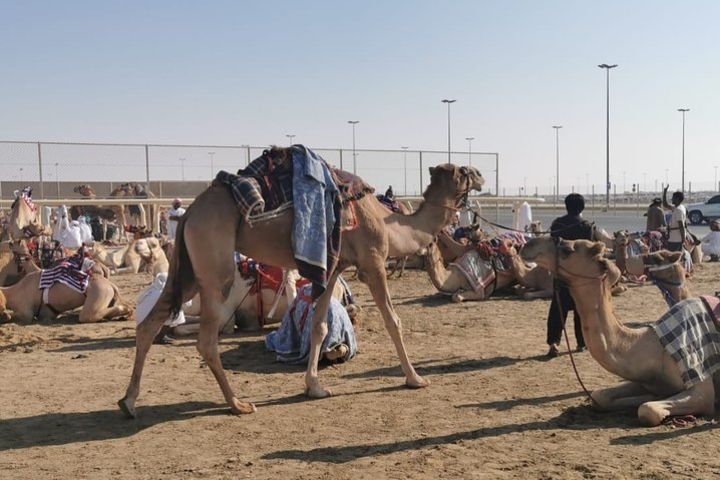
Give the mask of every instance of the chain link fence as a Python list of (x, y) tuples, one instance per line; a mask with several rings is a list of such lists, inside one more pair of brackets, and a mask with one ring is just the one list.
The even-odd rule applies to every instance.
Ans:
[[(32, 142), (0, 141), (0, 198), (11, 198), (14, 190), (31, 185), (36, 198), (65, 198), (78, 196), (72, 189), (80, 184), (90, 184), (100, 197), (106, 196), (122, 182), (140, 182), (149, 184), (151, 191), (159, 196), (194, 196), (202, 191), (219, 170), (234, 172), (262, 154), (265, 147), (246, 145), (186, 145)], [(479, 170), (486, 179), (485, 194), (497, 195), (499, 174), (498, 175), (499, 154), (476, 152), (448, 152), (420, 150), (390, 150), (313, 148), (330, 164), (358, 175), (382, 193), (391, 184), (396, 195), (419, 196), (430, 181), (428, 168), (450, 161), (462, 165), (471, 165)]]

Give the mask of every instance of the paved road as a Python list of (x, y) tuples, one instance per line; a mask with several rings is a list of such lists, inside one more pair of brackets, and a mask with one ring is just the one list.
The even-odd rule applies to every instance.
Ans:
[[(597, 226), (603, 228), (611, 233), (618, 230), (625, 229), (631, 231), (644, 231), (646, 224), (646, 219), (641, 213), (639, 217), (636, 212), (628, 211), (608, 212), (593, 212), (589, 211), (584, 213), (585, 218), (591, 221), (594, 221)], [(553, 219), (561, 215), (565, 214), (565, 211), (535, 210), (533, 213), (533, 219), (542, 221), (543, 229), (548, 229)], [(504, 225), (512, 226), (512, 215), (509, 211), (501, 209), (497, 223)], [(690, 226), (690, 231), (701, 238), (709, 231), (708, 225), (701, 225), (699, 226)], [(495, 212), (493, 208), (486, 209), (483, 216), (495, 222)]]

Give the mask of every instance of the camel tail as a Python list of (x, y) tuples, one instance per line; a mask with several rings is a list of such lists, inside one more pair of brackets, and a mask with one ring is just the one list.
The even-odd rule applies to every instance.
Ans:
[(193, 267), (188, 252), (184, 237), (184, 223), (193, 208), (191, 204), (187, 211), (181, 218), (178, 223), (172, 258), (169, 269), (168, 282), (171, 283), (170, 288), (171, 294), (170, 307), (170, 311), (173, 316), (177, 315), (180, 311), (182, 307), (184, 292), (190, 289), (194, 282), (195, 278)]

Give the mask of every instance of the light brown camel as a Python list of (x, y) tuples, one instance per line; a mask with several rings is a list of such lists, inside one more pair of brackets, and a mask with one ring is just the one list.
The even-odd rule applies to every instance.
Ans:
[[(516, 281), (511, 271), (498, 270), (494, 281), (489, 282), (486, 286), (475, 291), (464, 273), (455, 264), (451, 264), (446, 268), (441, 254), (437, 244), (433, 243), (426, 248), (426, 269), (433, 284), (440, 293), (451, 296), (454, 302), (478, 300), (486, 300), (495, 292), (511, 286)], [(488, 264), (488, 270), (493, 269)]]
[(39, 271), (27, 275), (13, 286), (0, 288), (0, 318), (20, 322), (29, 323), (35, 318), (41, 321), (48, 321), (57, 317), (59, 313), (66, 312), (81, 307), (79, 318), (80, 323), (90, 323), (127, 317), (132, 313), (132, 309), (121, 300), (118, 288), (102, 275), (91, 275), (85, 294), (76, 291), (61, 283), (56, 283), (51, 286), (47, 295), (47, 302), (43, 298), (44, 292), (39, 289), (40, 275)]
[(638, 256), (628, 257), (628, 247), (630, 236), (625, 231), (618, 231), (615, 238), (615, 261), (622, 274), (627, 274), (639, 277), (645, 275), (658, 286), (670, 305), (690, 297), (690, 293), (686, 281), (686, 271), (681, 261), (682, 257), (682, 252), (671, 252), (664, 250), (652, 253), (644, 253)]
[[(602, 256), (606, 247), (601, 243), (582, 240), (556, 242), (550, 238), (536, 238), (527, 243), (521, 253), (524, 259), (535, 262), (552, 271), (567, 283), (581, 318), (583, 335), (590, 354), (606, 370), (627, 380), (616, 386), (593, 391), (592, 396), (595, 408), (610, 411), (638, 408), (638, 417), (643, 424), (656, 426), (669, 416), (692, 414), (708, 415), (714, 412), (715, 391), (712, 377), (689, 388), (685, 386), (677, 362), (666, 352), (653, 328), (629, 328), (615, 317), (609, 289), (622, 275), (616, 265)], [(720, 374), (715, 373), (715, 381), (720, 381)]]
[(471, 242), (469, 243), (461, 243), (453, 239), (451, 235), (444, 230), (443, 230), (438, 234), (437, 241), (437, 246), (439, 249), (445, 265), (447, 265), (469, 251), (475, 249), (475, 244)]
[[(234, 278), (234, 264), (228, 260), (236, 250), (260, 262), (272, 264), (284, 268), (296, 268), (291, 241), (294, 215), (291, 208), (271, 219), (249, 225), (241, 220), (239, 211), (227, 187), (214, 184), (196, 198), (180, 221), (168, 282), (158, 302), (137, 331), (135, 365), (125, 396), (118, 402), (121, 408), (129, 417), (134, 417), (141, 376), (146, 356), (154, 338), (172, 311), (199, 292), (202, 302), (202, 318), (197, 347), (213, 373), (234, 415), (256, 411), (254, 405), (237, 399), (222, 368), (217, 346), (218, 326), (231, 315), (236, 306), (224, 304)], [(409, 255), (424, 248), (450, 220), (455, 211), (470, 190), (481, 190), (484, 180), (476, 169), (447, 164), (430, 168), (430, 184), (423, 195), (425, 200), (421, 208), (411, 215), (402, 215), (388, 211), (374, 196), (366, 195), (353, 204), (357, 225), (354, 229), (343, 232), (339, 263), (334, 272), (330, 272), (326, 291), (317, 299), (311, 337), (311, 346), (305, 380), (307, 396), (320, 399), (331, 394), (318, 381), (318, 363), (321, 344), (327, 332), (327, 314), (330, 298), (339, 274), (353, 264), (358, 268), (360, 280), (366, 283), (383, 317), (398, 354), (407, 386), (417, 388), (428, 386), (427, 381), (417, 374), (410, 361), (402, 337), (400, 319), (394, 310), (388, 289), (385, 265), (387, 257)], [(274, 148), (264, 153), (267, 160), (284, 166), (292, 160), (292, 148)]]
[(42, 235), (49, 235), (52, 233), (49, 226), (43, 226), (38, 214), (38, 207), (18, 193), (12, 205), (6, 233), (9, 240), (21, 240), (28, 237), (34, 237)]
[[(389, 257), (387, 263), (391, 270), (388, 273), (388, 278), (391, 278), (397, 273), (398, 278), (402, 277), (408, 261), (409, 256), (405, 256), (401, 257)], [(413, 211), (411, 206), (407, 205), (402, 202), (398, 201), (397, 206), (400, 214), (406, 215), (410, 215)]]
[(154, 275), (161, 272), (168, 272), (169, 268), (169, 262), (162, 248), (158, 239), (153, 237), (141, 238), (143, 239), (134, 240), (126, 246), (110, 250), (96, 241), (90, 249), (93, 258), (110, 269), (113, 274), (130, 273), (137, 273), (145, 268)]
[(523, 299), (546, 298), (551, 298), (554, 292), (553, 278), (552, 273), (548, 270), (539, 266), (529, 267), (520, 256), (515, 246), (511, 240), (503, 240), (503, 252), (510, 262), (510, 266), (512, 273), (518, 284), (516, 291)]
[[(133, 220), (132, 225), (143, 226), (147, 227), (150, 231), (154, 230), (157, 231), (158, 223), (157, 206), (152, 205), (148, 205), (147, 216), (145, 208), (141, 203), (134, 205), (129, 205), (124, 208), (119, 206), (117, 211), (120, 227), (123, 231), (122, 235), (126, 235), (124, 232), (124, 226), (129, 225), (128, 216)], [(155, 198), (155, 195), (151, 192), (147, 186), (136, 183), (123, 183), (110, 193), (110, 197), (140, 199)]]

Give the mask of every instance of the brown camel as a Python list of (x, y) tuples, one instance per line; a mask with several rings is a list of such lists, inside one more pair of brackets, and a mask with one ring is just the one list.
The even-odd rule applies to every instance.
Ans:
[[(149, 222), (145, 208), (140, 202), (136, 205), (128, 205), (127, 208), (119, 207), (117, 212), (121, 228), (129, 224), (126, 212), (133, 220), (132, 225), (144, 226), (151, 230), (157, 230), (157, 221), (158, 223), (157, 212), (158, 208), (153, 205), (148, 206)], [(113, 190), (110, 194), (111, 197), (124, 198), (135, 198), (140, 199), (155, 198), (155, 196), (146, 186), (135, 183), (124, 183)], [(122, 232), (121, 235), (126, 235)]]
[[(451, 264), (446, 268), (441, 254), (437, 244), (433, 243), (427, 247), (425, 265), (431, 281), (440, 293), (451, 296), (454, 302), (478, 300), (486, 300), (495, 292), (511, 286), (515, 281), (512, 271), (497, 271), (495, 280), (490, 282), (486, 286), (475, 291), (465, 275), (456, 264)], [(492, 270), (492, 266), (488, 265), (488, 271)], [(482, 258), (477, 261), (483, 262)], [(472, 254), (477, 255), (477, 251)]]
[[(390, 267), (390, 271), (388, 273), (388, 278), (392, 278), (397, 273), (398, 278), (402, 277), (408, 261), (409, 256), (404, 256), (402, 257), (392, 257), (388, 258), (388, 266)], [(398, 201), (397, 204), (399, 212), (397, 212), (404, 215), (408, 215), (412, 214), (412, 208), (402, 202)]]
[[(118, 209), (122, 208), (113, 206), (109, 207), (104, 207), (93, 205), (77, 205), (69, 207), (69, 212), (72, 219), (76, 219), (80, 216), (86, 215), (95, 218), (99, 218), (103, 221), (104, 235), (105, 236), (107, 229), (107, 222), (112, 222), (117, 220), (118, 216)], [(82, 197), (92, 199), (96, 198), (96, 194), (93, 188), (87, 184), (82, 184), (73, 188), (73, 192), (80, 194)]]
[(519, 285), (516, 287), (516, 291), (523, 299), (546, 298), (551, 298), (554, 292), (553, 277), (551, 272), (546, 269), (539, 266), (529, 267), (520, 256), (513, 242), (509, 240), (503, 240), (503, 252), (509, 260), (512, 273)]
[(475, 245), (471, 242), (467, 243), (461, 243), (453, 239), (454, 238), (443, 229), (438, 235), (437, 240), (437, 246), (439, 249), (445, 265), (447, 265), (471, 250), (475, 249)]
[(626, 232), (621, 231), (616, 233), (615, 244), (615, 257), (616, 263), (621, 273), (633, 275), (637, 277), (645, 275), (657, 285), (670, 305), (690, 297), (690, 293), (686, 281), (686, 272), (681, 261), (682, 257), (682, 252), (671, 252), (664, 250), (652, 253), (644, 253), (638, 256), (628, 257), (628, 250), (629, 237)]
[(40, 270), (32, 260), (28, 249), (24, 240), (17, 242), (10, 242), (8, 241), (0, 242), (0, 286), (8, 286), (17, 283), (25, 274)]
[[(643, 424), (656, 426), (669, 416), (693, 414), (708, 415), (714, 412), (715, 391), (713, 381), (720, 381), (720, 373), (692, 386), (686, 386), (677, 363), (664, 347), (653, 327), (630, 328), (623, 324), (615, 317), (609, 289), (622, 275), (616, 265), (602, 257), (605, 249), (603, 243), (581, 240), (556, 242), (549, 238), (538, 238), (530, 241), (521, 252), (523, 259), (533, 261), (552, 271), (567, 283), (581, 318), (583, 335), (590, 354), (603, 368), (627, 380), (616, 386), (592, 391), (593, 405), (600, 410), (611, 411), (638, 408), (638, 417)], [(672, 308), (682, 308), (690, 302), (699, 302), (699, 299), (689, 299)]]
[[(229, 259), (236, 250), (258, 261), (289, 269), (297, 268), (291, 244), (291, 235), (294, 216), (291, 208), (271, 219), (249, 225), (243, 221), (230, 191), (224, 186), (213, 184), (195, 199), (180, 222), (168, 282), (158, 302), (137, 330), (135, 363), (126, 394), (118, 403), (127, 416), (133, 417), (145, 358), (155, 336), (172, 311), (199, 292), (202, 303), (202, 318), (197, 347), (216, 379), (234, 415), (256, 411), (254, 405), (237, 399), (222, 368), (217, 346), (219, 325), (231, 315), (236, 306), (224, 304), (233, 282), (235, 267)], [(417, 388), (428, 386), (427, 381), (417, 374), (410, 361), (402, 338), (400, 319), (394, 310), (388, 289), (385, 264), (388, 257), (409, 255), (430, 244), (441, 228), (448, 224), (456, 209), (471, 190), (480, 190), (484, 181), (477, 169), (447, 164), (430, 168), (430, 184), (423, 195), (425, 200), (421, 208), (411, 215), (402, 215), (388, 211), (374, 196), (366, 195), (353, 204), (357, 225), (354, 229), (343, 232), (339, 263), (329, 277), (326, 291), (317, 300), (312, 329), (310, 354), (305, 379), (307, 396), (320, 399), (331, 394), (318, 381), (318, 363), (321, 344), (327, 332), (327, 313), (331, 295), (339, 274), (352, 265), (356, 266), (361, 280), (367, 284), (397, 351), (408, 387)], [(268, 161), (284, 165), (292, 160), (292, 148), (274, 148), (264, 153)]]
[(47, 302), (43, 298), (44, 292), (39, 289), (40, 271), (28, 274), (16, 284), (9, 287), (0, 288), (0, 318), (28, 323), (35, 318), (41, 321), (50, 321), (62, 313), (82, 307), (79, 316), (80, 323), (89, 323), (124, 318), (132, 314), (132, 309), (121, 301), (118, 288), (102, 275), (91, 275), (85, 294), (74, 290), (61, 283), (56, 283), (51, 286), (47, 295)]
[(51, 234), (51, 230), (49, 226), (43, 226), (38, 215), (38, 207), (21, 195), (17, 195), (15, 200), (12, 205), (6, 233), (9, 240), (20, 240), (24, 238)]
[(110, 269), (112, 273), (116, 274), (125, 273), (137, 273), (143, 269), (147, 269), (154, 275), (161, 272), (168, 272), (169, 268), (169, 263), (164, 251), (162, 248), (158, 239), (153, 237), (148, 237), (132, 241), (128, 245), (113, 250), (109, 250), (104, 246), (98, 242), (94, 243), (90, 250), (94, 259)]

